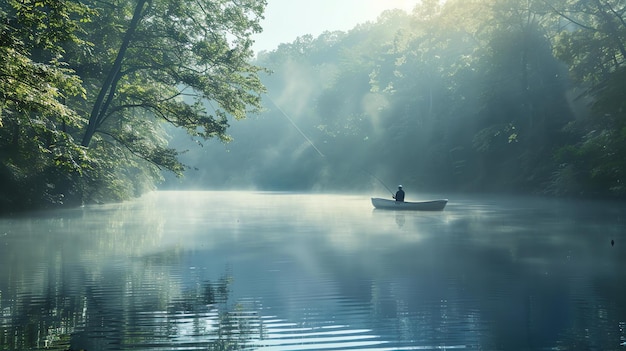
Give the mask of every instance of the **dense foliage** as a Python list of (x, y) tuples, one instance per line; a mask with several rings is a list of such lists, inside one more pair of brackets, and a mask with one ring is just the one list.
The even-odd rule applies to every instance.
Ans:
[[(198, 1), (130, 0), (98, 1), (45, 0), (29, 1), (8, 0), (0, 4), (0, 184), (0, 209), (4, 211), (63, 203), (99, 202), (126, 199), (151, 189), (161, 178), (161, 169), (181, 174), (185, 168), (178, 159), (179, 151), (170, 148), (163, 127), (168, 124), (184, 130), (199, 141), (214, 137), (227, 141), (228, 118), (243, 118), (247, 112), (258, 110), (263, 89), (258, 77), (260, 68), (249, 63), (253, 53), (251, 35), (261, 31), (259, 21), (265, 8), (265, 0), (202, 0)], [(211, 101), (211, 108), (207, 109), (201, 101)]]
[(347, 32), (327, 32), (318, 37), (304, 36), (258, 56), (258, 64), (275, 71), (262, 79), (269, 92), (265, 100), (266, 112), (260, 119), (233, 128), (234, 143), (229, 146), (227, 154), (216, 148), (201, 155), (185, 155), (190, 163), (200, 164), (207, 159), (237, 172), (222, 173), (218, 167), (189, 175), (204, 186), (232, 185), (279, 189), (378, 189), (385, 192), (376, 177), (393, 187), (397, 183), (405, 184), (409, 192), (498, 191), (580, 196), (624, 196), (626, 156), (624, 45), (626, 41), (625, 4), (615, 0), (580, 1), (448, 0), (442, 6), (437, 0), (426, 0), (410, 14), (400, 11), (386, 11), (373, 23), (365, 23)]

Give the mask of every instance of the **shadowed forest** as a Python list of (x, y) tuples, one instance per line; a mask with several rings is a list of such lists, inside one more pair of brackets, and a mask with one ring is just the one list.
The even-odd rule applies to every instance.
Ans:
[[(270, 52), (252, 53), (252, 34), (259, 32), (265, 1), (201, 1), (205, 8), (195, 3), (139, 0), (103, 4), (99, 2), (42, 1), (40, 5), (23, 5), (10, 1), (0, 6), (0, 76), (0, 182), (0, 209), (123, 200), (159, 188), (250, 188), (268, 190), (385, 192), (377, 177), (392, 187), (401, 182), (412, 192), (498, 192), (571, 196), (624, 198), (626, 163), (626, 67), (626, 4), (617, 0), (449, 0), (442, 4), (433, 0), (425, 0), (410, 13), (398, 10), (383, 12), (375, 22), (364, 23), (346, 32), (326, 32), (318, 37), (305, 35)], [(46, 27), (36, 24), (46, 17)]]

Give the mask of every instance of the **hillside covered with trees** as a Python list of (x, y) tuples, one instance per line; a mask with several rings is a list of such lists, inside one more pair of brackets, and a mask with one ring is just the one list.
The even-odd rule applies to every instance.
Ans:
[(184, 154), (182, 159), (199, 170), (190, 170), (182, 182), (169, 182), (169, 186), (222, 187), (291, 190), (383, 190), (376, 177), (392, 186), (400, 182), (415, 192), (487, 191), (594, 197), (623, 197), (626, 166), (625, 56), (626, 32), (626, 4), (612, 0), (577, 1), (449, 0), (441, 6), (437, 0), (426, 0), (410, 14), (400, 10), (384, 12), (376, 22), (362, 24), (347, 32), (326, 32), (318, 37), (306, 36), (259, 55), (255, 64), (272, 70), (272, 74), (261, 76), (267, 91), (263, 98), (265, 109), (260, 116), (232, 125), (233, 142), (223, 147), (207, 147)]
[(425, 0), (411, 13), (390, 11), (349, 31), (301, 37), (270, 52), (252, 53), (252, 36), (259, 31), (265, 0), (204, 0), (196, 1), (132, 0), (98, 1), (44, 0), (33, 2), (10, 0), (0, 5), (0, 208), (2, 212), (59, 204), (75, 204), (124, 200), (154, 189), (167, 176), (164, 188), (250, 188), (276, 190), (369, 191), (380, 186), (376, 177), (392, 185), (400, 182), (416, 192), (492, 191), (592, 197), (625, 197), (626, 165), (626, 4), (617, 0), (446, 0)]

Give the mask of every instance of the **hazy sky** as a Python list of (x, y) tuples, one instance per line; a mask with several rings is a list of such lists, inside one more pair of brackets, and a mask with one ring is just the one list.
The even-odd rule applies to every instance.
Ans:
[(265, 20), (261, 23), (265, 31), (255, 37), (255, 51), (275, 49), (281, 43), (291, 42), (299, 36), (306, 34), (311, 34), (315, 37), (327, 30), (349, 30), (357, 24), (375, 20), (381, 12), (387, 9), (399, 8), (410, 12), (420, 0), (269, 0), (265, 13)]

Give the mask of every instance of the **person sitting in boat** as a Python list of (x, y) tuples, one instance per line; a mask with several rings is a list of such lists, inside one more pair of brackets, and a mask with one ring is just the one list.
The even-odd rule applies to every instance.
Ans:
[(404, 202), (405, 194), (405, 193), (403, 190), (402, 184), (398, 186), (398, 190), (396, 193), (393, 197), (396, 201), (403, 202)]

